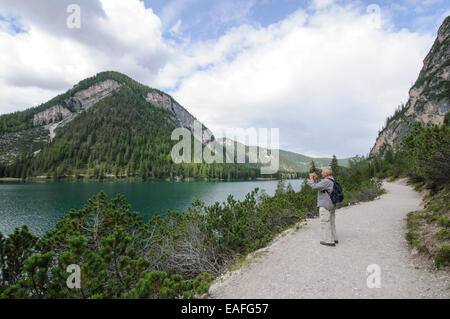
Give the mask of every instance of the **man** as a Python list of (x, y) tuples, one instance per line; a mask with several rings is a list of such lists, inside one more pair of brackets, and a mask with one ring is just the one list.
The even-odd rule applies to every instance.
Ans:
[(331, 168), (324, 168), (322, 171), (322, 175), (323, 179), (319, 182), (319, 179), (316, 173), (309, 173), (309, 181), (306, 183), (318, 192), (317, 199), (317, 205), (319, 209), (320, 218), (322, 234), (322, 241), (320, 241), (320, 244), (328, 246), (334, 246), (339, 242), (336, 240), (335, 217), (335, 206), (331, 200), (330, 195), (332, 193), (334, 184), (333, 181), (334, 179), (331, 175)]

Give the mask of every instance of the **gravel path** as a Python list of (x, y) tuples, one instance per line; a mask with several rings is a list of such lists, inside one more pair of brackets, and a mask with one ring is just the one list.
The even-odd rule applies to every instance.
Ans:
[[(408, 212), (420, 209), (420, 195), (400, 182), (383, 184), (388, 193), (376, 200), (340, 209), (336, 211), (336, 224), (339, 243), (336, 247), (328, 247), (320, 245), (320, 223), (318, 219), (311, 219), (297, 231), (291, 230), (276, 240), (268, 247), (264, 249), (266, 253), (261, 257), (254, 258), (249, 265), (243, 266), (240, 270), (224, 275), (210, 288), (210, 297), (215, 298), (446, 298), (450, 298), (450, 276), (444, 271), (428, 271), (418, 260), (413, 258), (404, 236), (406, 232), (405, 217)], [(367, 283), (368, 276), (367, 267), (372, 264), (380, 266), (381, 288), (368, 288)]]

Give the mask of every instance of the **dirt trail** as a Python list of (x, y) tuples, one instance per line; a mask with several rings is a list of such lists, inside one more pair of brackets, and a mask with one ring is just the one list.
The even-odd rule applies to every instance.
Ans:
[[(221, 278), (210, 288), (211, 298), (450, 298), (450, 276), (446, 272), (430, 271), (413, 258), (404, 236), (406, 232), (405, 217), (408, 212), (420, 209), (421, 197), (409, 186), (397, 182), (383, 184), (388, 193), (376, 200), (336, 210), (336, 224), (339, 243), (336, 247), (327, 247), (319, 244), (320, 234), (320, 223), (318, 219), (310, 220), (297, 231), (290, 231), (265, 249), (266, 253), (261, 257), (254, 259), (251, 264)], [(379, 265), (381, 288), (368, 288), (367, 277), (376, 275), (367, 273), (367, 267), (373, 264)]]

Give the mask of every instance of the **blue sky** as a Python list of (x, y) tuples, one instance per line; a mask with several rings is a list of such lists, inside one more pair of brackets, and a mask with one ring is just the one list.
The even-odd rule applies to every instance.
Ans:
[[(407, 102), (409, 89), (417, 78), (424, 58), (432, 46), (439, 26), (450, 13), (450, 0), (353, 1), (331, 0), (144, 0), (0, 0), (0, 114), (21, 110), (40, 104), (69, 89), (80, 80), (106, 70), (116, 70), (152, 87), (168, 92), (220, 138), (227, 128), (280, 128), (280, 148), (308, 155), (345, 157), (368, 154), (387, 116), (391, 115), (399, 104)], [(81, 8), (81, 28), (67, 28), (67, 6), (75, 2)], [(329, 127), (333, 127), (333, 134), (327, 134)]]
[[(213, 39), (223, 34), (230, 28), (244, 23), (254, 25), (260, 25), (264, 27), (282, 20), (300, 8), (310, 12), (311, 0), (210, 0), (206, 1), (200, 0), (144, 0), (145, 6), (152, 9), (166, 24), (167, 31), (181, 19), (182, 23), (181, 30), (186, 34), (190, 35), (193, 40), (204, 40)], [(407, 0), (393, 1), (389, 0), (381, 1), (366, 0), (362, 1), (336, 1), (341, 4), (358, 4), (362, 9), (374, 3), (379, 6), (383, 15), (389, 15), (395, 29), (407, 28), (411, 31), (424, 32), (435, 32), (439, 26), (440, 22), (439, 17), (450, 9), (450, 2), (443, 0)], [(166, 32), (165, 36), (171, 37), (170, 33)]]
[(170, 25), (176, 24), (179, 19), (183, 22), (183, 31), (191, 35), (193, 40), (204, 40), (216, 38), (224, 33), (230, 28), (244, 23), (253, 25), (257, 24), (265, 27), (281, 20), (298, 9), (306, 6), (309, 1), (281, 0), (275, 1), (271, 0), (259, 1), (228, 1), (212, 0), (208, 1), (194, 0), (157, 1), (147, 0), (145, 2), (146, 7), (153, 9), (157, 15), (163, 18), (167, 16), (167, 23)]
[(0, 14), (0, 22), (4, 22), (8, 29), (12, 34), (17, 34), (26, 32), (26, 30), (21, 26), (20, 19), (18, 16), (4, 16)]

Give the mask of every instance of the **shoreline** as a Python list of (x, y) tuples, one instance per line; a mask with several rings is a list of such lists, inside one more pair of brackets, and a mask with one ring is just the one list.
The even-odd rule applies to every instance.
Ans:
[(6, 177), (2, 177), (4, 178), (0, 178), (0, 182), (18, 182), (23, 181), (19, 178), (14, 178)]
[(98, 179), (80, 178), (79, 179), (67, 177), (58, 179), (43, 177), (36, 177), (24, 179), (16, 178), (4, 177), (0, 179), (0, 183), (3, 182), (22, 183), (55, 182), (78, 182), (82, 183), (87, 182), (115, 182), (119, 183), (146, 182), (175, 182), (179, 183), (200, 182), (258, 182), (283, 180), (287, 181), (292, 180), (302, 180), (305, 179), (300, 177), (298, 178), (283, 179), (273, 178), (264, 178), (242, 179), (200, 179), (188, 178), (180, 180), (172, 179), (146, 179), (146, 180), (135, 178), (115, 178), (107, 177), (102, 179)]

